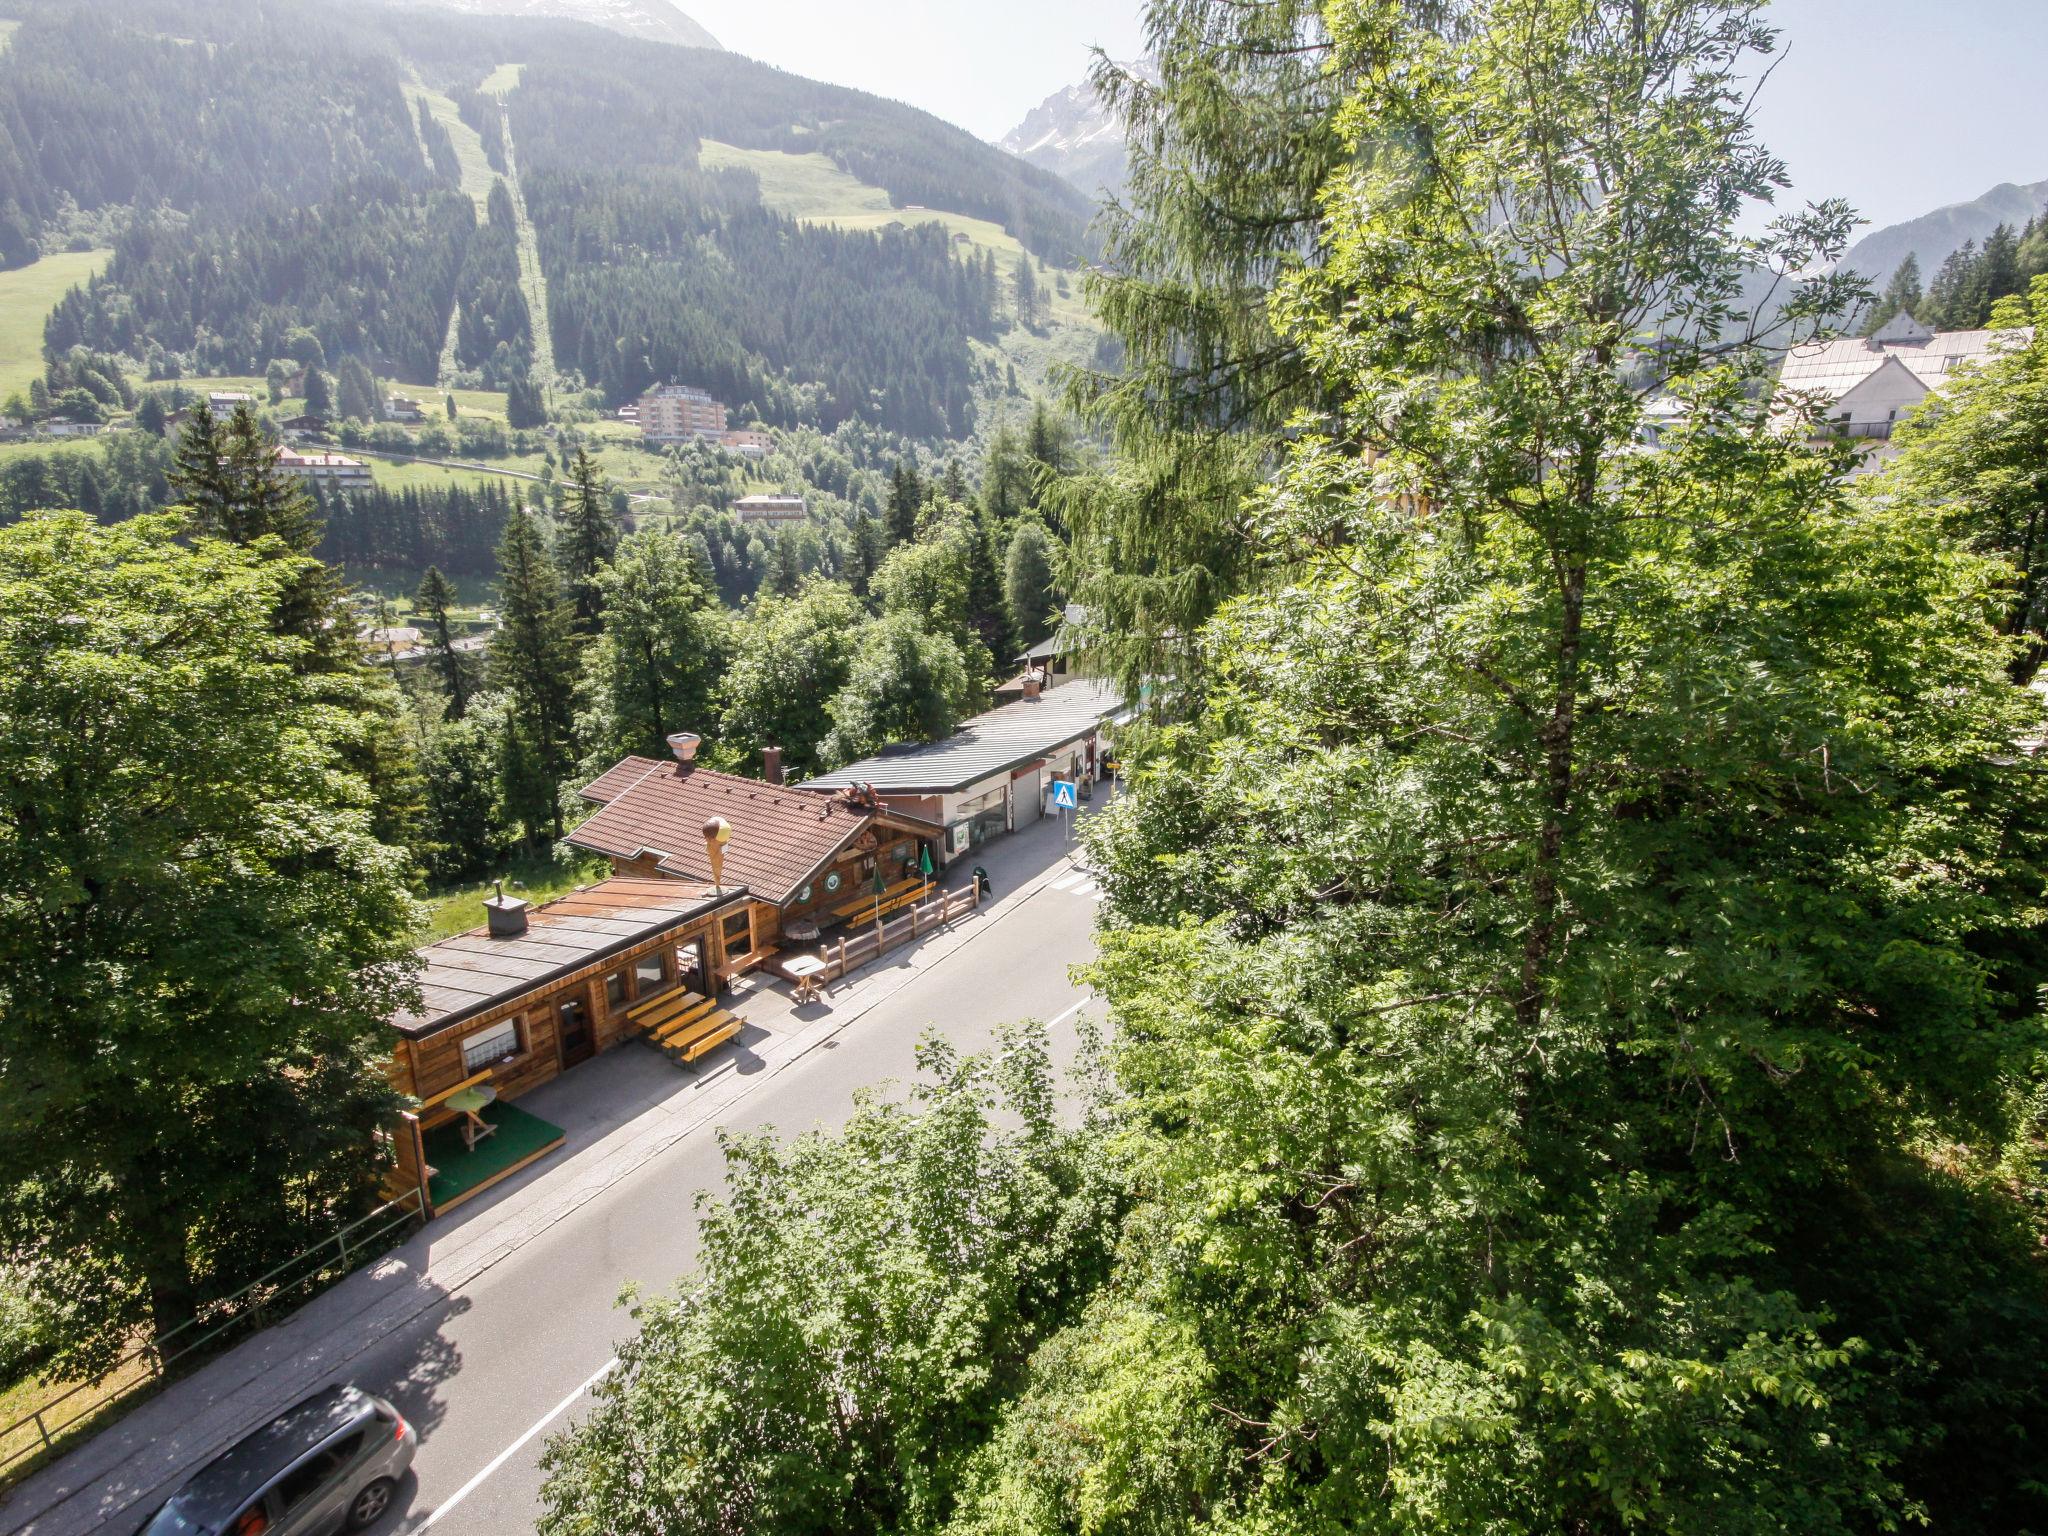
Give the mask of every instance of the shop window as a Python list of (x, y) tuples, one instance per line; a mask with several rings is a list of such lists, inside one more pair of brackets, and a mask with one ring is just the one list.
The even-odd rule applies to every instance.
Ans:
[(725, 917), (723, 928), (724, 941), (727, 953), (732, 956), (742, 956), (751, 952), (752, 945), (750, 920), (746, 910)]
[(666, 951), (657, 951), (640, 959), (634, 966), (635, 991), (637, 996), (644, 998), (662, 990), (669, 984), (669, 970)]
[(466, 1075), (473, 1075), (496, 1063), (519, 1054), (521, 1049), (519, 1022), (515, 1019), (506, 1019), (464, 1039), (462, 1049)]

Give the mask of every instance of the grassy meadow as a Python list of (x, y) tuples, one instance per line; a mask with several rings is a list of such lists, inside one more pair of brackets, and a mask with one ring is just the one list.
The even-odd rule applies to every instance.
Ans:
[(100, 272), (112, 256), (108, 250), (48, 255), (26, 266), (0, 273), (0, 400), (19, 390), (25, 394), (31, 382), (44, 376), (43, 331), (46, 318), (67, 291)]

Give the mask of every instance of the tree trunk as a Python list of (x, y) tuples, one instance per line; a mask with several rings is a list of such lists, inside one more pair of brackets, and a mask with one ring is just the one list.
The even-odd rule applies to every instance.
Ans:
[(1517, 1022), (1525, 1035), (1534, 1036), (1543, 1021), (1545, 972), (1554, 947), (1558, 906), (1557, 867), (1561, 859), (1565, 819), (1570, 810), (1574, 786), (1574, 744), (1586, 570), (1583, 560), (1566, 566), (1561, 583), (1562, 614), (1557, 644), (1557, 676), (1551, 714), (1541, 729), (1545, 761), (1545, 816), (1531, 880), (1531, 924), (1524, 943), (1516, 1008)]

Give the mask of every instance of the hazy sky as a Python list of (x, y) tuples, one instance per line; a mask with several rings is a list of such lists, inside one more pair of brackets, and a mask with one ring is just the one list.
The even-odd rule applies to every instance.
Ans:
[[(1787, 52), (1758, 105), (1767, 142), (1791, 164), (1800, 196), (1845, 195), (1877, 226), (1911, 217), (1944, 203), (1971, 199), (1998, 182), (2048, 179), (2048, 137), (2039, 132), (2048, 104), (2048, 0), (1779, 0), (1774, 12)], [(792, 71), (906, 100), (988, 138), (998, 138), (1044, 97), (1084, 76), (1091, 43), (1127, 58), (1141, 46), (1135, 0), (677, 0), (727, 46)]]
[(1093, 44), (1122, 59), (1141, 51), (1140, 8), (1133, 0), (811, 0), (676, 0), (677, 7), (707, 28), (727, 47), (790, 71), (910, 102), (988, 139), (998, 139), (1046, 96), (1085, 77)]

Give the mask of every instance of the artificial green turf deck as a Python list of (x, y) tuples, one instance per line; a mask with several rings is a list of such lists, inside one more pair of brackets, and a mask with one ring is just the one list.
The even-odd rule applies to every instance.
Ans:
[(481, 1112), (482, 1119), (498, 1127), (496, 1133), (479, 1141), (473, 1151), (464, 1145), (460, 1118), (427, 1132), (424, 1139), (428, 1163), (435, 1170), (429, 1184), (429, 1196), (436, 1208), (444, 1207), (523, 1162), (561, 1143), (565, 1135), (562, 1129), (506, 1102), (492, 1103)]

